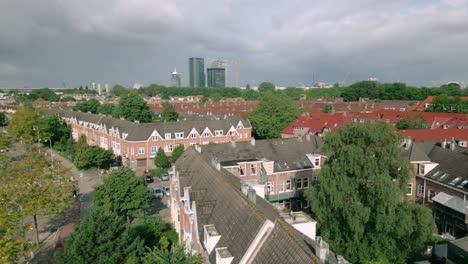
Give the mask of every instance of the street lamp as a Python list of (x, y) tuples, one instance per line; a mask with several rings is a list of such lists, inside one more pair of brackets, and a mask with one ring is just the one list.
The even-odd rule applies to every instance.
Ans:
[(52, 168), (53, 166), (53, 155), (52, 146), (51, 139), (50, 137), (46, 137), (45, 139), (44, 137), (44, 142), (47, 142), (48, 140), (50, 149), (51, 160)]

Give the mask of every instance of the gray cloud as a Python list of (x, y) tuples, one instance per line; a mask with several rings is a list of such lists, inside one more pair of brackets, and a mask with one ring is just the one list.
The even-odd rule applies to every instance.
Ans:
[[(317, 1), (294, 0), (284, 1), (213, 0), (209, 1), (117, 0), (100, 1), (88, 0), (75, 1), (59, 0), (5, 0), (0, 2), (0, 86), (60, 86), (64, 81), (70, 86), (77, 86), (92, 82), (120, 83), (129, 85), (135, 82), (167, 84), (169, 74), (175, 65), (182, 74), (187, 85), (187, 58), (193, 56), (205, 57), (205, 65), (217, 57), (240, 59), (240, 84), (257, 84), (264, 80), (270, 80), (280, 85), (312, 84), (314, 75), (316, 81), (338, 82), (350, 73), (350, 81), (376, 77), (384, 81), (403, 81), (411, 84), (430, 85), (432, 79), (463, 80), (468, 81), (468, 50), (465, 46), (468, 41), (468, 4), (466, 0), (422, 1), (397, 0), (393, 1), (361, 0), (351, 1), (339, 0)], [(231, 83), (233, 74), (229, 74)]]

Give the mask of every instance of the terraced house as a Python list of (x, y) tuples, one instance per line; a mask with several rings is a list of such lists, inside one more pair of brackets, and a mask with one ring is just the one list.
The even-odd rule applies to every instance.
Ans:
[(205, 120), (170, 122), (150, 123), (144, 123), (132, 122), (100, 115), (72, 111), (56, 110), (48, 110), (49, 113), (57, 114), (61, 116), (71, 128), (74, 140), (78, 140), (81, 135), (85, 135), (89, 145), (97, 145), (108, 150), (112, 150), (114, 154), (122, 157), (123, 164), (133, 169), (149, 169), (153, 167), (153, 162), (157, 152), (161, 148), (165, 151), (166, 155), (170, 156), (174, 148), (178, 145), (184, 145), (184, 148), (197, 145), (206, 145), (210, 143), (223, 143), (235, 141), (251, 141), (251, 125), (248, 120), (238, 117), (233, 116), (224, 118), (219, 120)]

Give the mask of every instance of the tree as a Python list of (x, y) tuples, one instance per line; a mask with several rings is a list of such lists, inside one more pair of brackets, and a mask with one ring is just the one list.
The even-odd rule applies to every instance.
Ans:
[(262, 82), (258, 87), (258, 91), (261, 92), (267, 92), (274, 91), (276, 87), (275, 86), (273, 83), (269, 82)]
[(330, 113), (334, 110), (333, 109), (332, 105), (328, 104), (322, 109), (323, 114), (324, 113)]
[(9, 125), (6, 130), (12, 135), (22, 141), (33, 142), (38, 140), (41, 141), (45, 138), (50, 137), (51, 135), (48, 128), (47, 120), (37, 111), (29, 107), (23, 107), (18, 110), (12, 117)]
[(162, 148), (159, 148), (155, 159), (154, 162), (155, 165), (160, 168), (165, 168), (165, 169), (169, 168), (170, 164), (169, 160), (164, 151)]
[(1, 112), (0, 113), (0, 126), (3, 127), (7, 126), (8, 124), (8, 119), (5, 113)]
[[(146, 103), (139, 95), (137, 91), (134, 91), (122, 96), (119, 103), (117, 113), (119, 117), (123, 117), (129, 121), (133, 121), (137, 120), (142, 122), (144, 121), (148, 122), (147, 115), (150, 110)], [(151, 122), (152, 120), (148, 121)]]
[(142, 223), (137, 225), (133, 225), (129, 227), (129, 232), (132, 237), (140, 237), (144, 242), (144, 246), (150, 248), (154, 248), (152, 247), (159, 246), (160, 239), (164, 236), (166, 236), (166, 232), (170, 231), (168, 224), (163, 221), (161, 217), (157, 216), (158, 217), (145, 217)]
[(0, 149), (5, 148), (11, 147), (10, 146), (11, 143), (8, 137), (4, 135), (0, 135)]
[(117, 108), (117, 105), (108, 103), (109, 104), (104, 104), (100, 105), (98, 109), (98, 113), (106, 115), (114, 115)]
[(179, 114), (178, 114), (173, 106), (167, 102), (165, 102), (161, 105), (163, 105), (163, 110), (161, 113), (161, 121), (168, 122), (177, 121), (179, 117)]
[(81, 135), (77, 143), (74, 148), (75, 149), (74, 154), (73, 161), (75, 165), (78, 169), (101, 168), (108, 168), (115, 158), (115, 157), (112, 151), (104, 149), (98, 146), (88, 146), (85, 135)]
[(86, 153), (89, 147), (86, 140), (86, 136), (85, 135), (81, 135), (77, 143), (74, 147), (74, 151), (73, 162), (77, 168), (81, 169), (87, 167)]
[(291, 99), (283, 95), (270, 92), (262, 95), (255, 110), (250, 114), (249, 119), (252, 124), (255, 136), (262, 139), (265, 138), (279, 138), (281, 135), (281, 131), (297, 118), (299, 117), (299, 111), (295, 108)]
[(420, 115), (409, 115), (405, 118), (400, 120), (396, 123), (396, 128), (401, 129), (424, 129), (428, 127), (426, 120)]
[(369, 123), (361, 124), (347, 124), (335, 133), (327, 135), (325, 139), (325, 149), (329, 158), (321, 169), (319, 183), (312, 188), (308, 190), (307, 196), (312, 206), (312, 212), (319, 225), (321, 236), (330, 243), (333, 249), (343, 255), (350, 261), (354, 263), (366, 263), (373, 261), (384, 263), (405, 263), (410, 254), (422, 248), (431, 237), (435, 226), (429, 210), (406, 200), (406, 188), (409, 178), (409, 163), (401, 157), (399, 146), (401, 140), (388, 124), (381, 122), (374, 124)]
[(127, 89), (124, 86), (120, 85), (116, 85), (112, 88), (111, 92), (113, 95), (118, 96), (122, 96), (127, 94), (131, 91)]
[(201, 259), (198, 255), (192, 256), (187, 254), (185, 248), (179, 245), (173, 245), (170, 249), (164, 248), (160, 248), (156, 247), (145, 255), (143, 259), (143, 264), (158, 264), (162, 263), (169, 264), (201, 264)]
[(124, 263), (131, 259), (138, 259), (144, 253), (143, 242), (139, 237), (134, 237), (130, 235), (123, 219), (119, 217), (114, 213), (97, 208), (91, 211), (89, 215), (84, 220), (63, 243), (64, 249), (64, 253), (58, 253), (56, 257), (57, 263), (68, 263), (72, 264), (87, 263), (107, 264), (108, 263)]
[(135, 176), (134, 172), (127, 168), (122, 168), (112, 173), (105, 179), (103, 184), (96, 188), (94, 194), (95, 194), (94, 199), (95, 205), (103, 207), (106, 211), (114, 212), (130, 221), (135, 217), (143, 215), (143, 209), (149, 207), (150, 203), (154, 197), (149, 190), (144, 182), (143, 178)]
[(74, 111), (89, 112), (94, 114), (98, 113), (98, 109), (100, 108), (100, 103), (98, 100), (94, 99), (86, 100), (87, 99), (83, 99), (79, 101), (73, 108)]
[(177, 145), (174, 149), (171, 156), (172, 163), (175, 163), (182, 154), (183, 154), (184, 150), (184, 145), (182, 144), (178, 145)]
[(76, 99), (70, 96), (66, 96), (68, 97), (65, 97), (59, 100), (62, 102), (76, 102)]

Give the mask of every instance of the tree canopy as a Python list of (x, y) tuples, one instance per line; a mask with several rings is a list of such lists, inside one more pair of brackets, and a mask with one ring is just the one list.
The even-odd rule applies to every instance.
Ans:
[(144, 252), (143, 241), (138, 237), (131, 236), (124, 220), (113, 213), (98, 208), (91, 211), (89, 215), (84, 220), (63, 243), (64, 249), (64, 253), (58, 253), (56, 259), (57, 263), (71, 264), (92, 263), (102, 264), (113, 263), (124, 263), (133, 259), (137, 259), (142, 256)]
[(406, 200), (406, 189), (409, 178), (409, 163), (401, 158), (399, 146), (400, 140), (397, 134), (393, 132), (388, 124), (379, 122), (375, 124), (368, 123), (362, 124), (348, 124), (341, 128), (335, 133), (327, 135), (325, 139), (325, 148), (328, 158), (321, 170), (318, 184), (308, 190), (307, 197), (311, 203), (313, 216), (318, 222), (320, 235), (329, 242), (333, 249), (343, 255), (350, 261), (354, 263), (367, 263), (373, 261), (384, 263), (406, 263), (407, 258), (416, 251), (421, 249), (430, 238), (435, 227), (431, 214), (429, 210)]
[(396, 128), (401, 129), (423, 129), (428, 128), (428, 125), (425, 119), (420, 115), (409, 115), (405, 118), (400, 120), (396, 123)]
[(73, 108), (74, 111), (89, 112), (94, 114), (98, 113), (98, 109), (100, 108), (100, 103), (99, 101), (95, 99), (91, 99), (87, 100), (85, 99), (81, 99), (83, 100), (78, 101), (76, 105)]
[(108, 211), (117, 213), (119, 215), (131, 220), (136, 217), (143, 215), (143, 209), (149, 207), (150, 203), (154, 197), (144, 182), (143, 178), (135, 176), (134, 172), (127, 168), (122, 168), (116, 171), (115, 171), (105, 178), (104, 183), (96, 188), (95, 191), (94, 201), (97, 206), (101, 206)]
[(270, 92), (274, 91), (276, 87), (273, 83), (269, 82), (262, 82), (258, 87), (258, 91), (261, 92)]
[(77, 143), (74, 147), (74, 152), (73, 161), (76, 167), (80, 169), (99, 168), (108, 168), (115, 158), (114, 153), (110, 150), (106, 150), (98, 146), (89, 146), (86, 141), (86, 135), (81, 135)]
[(183, 154), (184, 150), (184, 145), (182, 144), (178, 145), (177, 145), (174, 149), (172, 153), (171, 158), (172, 163), (175, 163), (182, 154)]
[(161, 113), (161, 121), (167, 122), (176, 121), (178, 120), (179, 116), (174, 107), (175, 106), (173, 106), (167, 102), (164, 102), (163, 105), (163, 110)]
[(0, 126), (3, 127), (7, 126), (8, 124), (8, 119), (5, 113), (1, 112), (0, 113)]
[(269, 92), (262, 95), (255, 110), (250, 114), (249, 119), (252, 125), (255, 137), (263, 139), (266, 138), (279, 138), (281, 135), (281, 131), (297, 118), (299, 117), (299, 111), (293, 104), (291, 99), (281, 94), (277, 94), (272, 92)]
[(152, 122), (153, 118), (152, 113), (146, 103), (139, 95), (137, 91), (133, 91), (129, 93), (122, 96), (119, 103), (118, 108), (116, 111), (118, 117), (122, 117), (129, 121)]
[(170, 162), (163, 149), (161, 148), (159, 148), (157, 152), (156, 157), (154, 161), (154, 163), (157, 167), (166, 169), (169, 168), (170, 164)]

